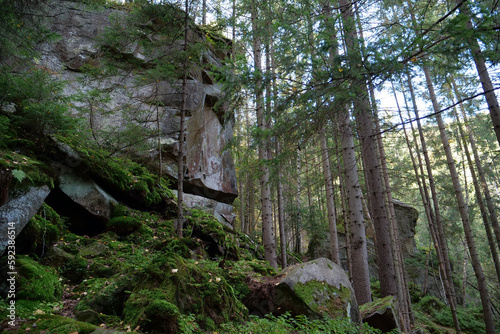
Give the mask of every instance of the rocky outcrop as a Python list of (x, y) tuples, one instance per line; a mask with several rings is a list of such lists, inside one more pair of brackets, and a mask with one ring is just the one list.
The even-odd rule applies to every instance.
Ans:
[[(100, 68), (105, 60), (102, 49), (107, 47), (101, 35), (112, 26), (128, 25), (127, 18), (130, 14), (125, 11), (111, 8), (95, 11), (75, 2), (54, 2), (50, 10), (53, 14), (52, 29), (62, 37), (56, 43), (41, 46), (43, 54), (39, 65), (67, 82), (66, 95), (85, 94), (94, 91), (98, 95), (80, 99), (74, 106), (74, 114), (86, 118), (95, 137), (99, 140), (104, 140), (98, 135), (102, 131), (118, 136), (132, 128), (138, 133), (149, 133), (154, 130), (160, 136), (151, 140), (141, 152), (143, 156), (158, 163), (160, 158), (163, 172), (175, 182), (177, 178), (177, 153), (179, 149), (180, 112), (182, 99), (180, 81), (168, 77), (153, 83), (141, 81), (142, 70), (153, 65), (152, 57), (160, 53), (165, 56), (180, 50), (180, 43), (166, 42), (153, 54), (146, 52), (140, 41), (131, 41), (129, 46), (116, 51), (122, 60), (137, 64), (132, 70), (119, 70), (112, 75), (106, 75), (90, 78), (85, 75), (84, 68)], [(208, 42), (204, 32), (194, 30), (189, 32), (189, 43), (202, 42), (209, 46), (202, 54), (202, 64), (198, 69), (191, 71), (187, 83), (185, 152), (186, 152), (185, 192), (230, 205), (237, 196), (236, 174), (230, 153), (223, 150), (232, 136), (232, 121), (225, 118), (225, 108), (217, 103), (223, 93), (208, 70), (211, 66), (220, 67), (222, 60), (227, 54), (213, 46), (218, 43), (229, 43), (224, 40)], [(150, 29), (146, 37), (150, 41), (161, 41), (164, 37)], [(157, 143), (161, 143), (161, 155)], [(143, 25), (152, 24), (150, 20)]]
[(370, 303), (363, 304), (360, 309), (361, 309), (361, 314), (364, 322), (368, 324), (372, 327), (378, 329), (383, 333), (390, 332), (396, 329), (399, 330), (399, 320), (397, 300), (392, 296), (388, 296), (383, 298), (376, 300)]
[(307, 315), (315, 317), (349, 317), (352, 321), (357, 322), (360, 320), (359, 311), (354, 292), (347, 275), (341, 267), (328, 259), (322, 258), (293, 266), (284, 269), (282, 273), (284, 276), (278, 284), (276, 288), (275, 297), (275, 304), (281, 308), (296, 313), (296, 310), (306, 310)]
[(393, 200), (394, 207), (395, 211), (396, 220), (398, 224), (399, 228), (399, 234), (402, 250), (406, 258), (407, 256), (415, 254), (416, 249), (415, 234), (415, 230), (419, 214), (417, 209), (407, 204), (397, 200)]
[(267, 283), (259, 282), (250, 283), (252, 294), (245, 303), (249, 310), (250, 314), (261, 316), (271, 313), (275, 315), (281, 315), (289, 312), (292, 316), (303, 315), (313, 318), (331, 317), (332, 318), (347, 317), (356, 323), (360, 321), (360, 315), (354, 292), (347, 275), (341, 267), (328, 259), (321, 258), (315, 260), (288, 267), (281, 272), (278, 280)]
[(48, 194), (50, 193), (50, 189), (46, 186), (36, 187), (31, 188), (26, 192), (16, 197), (12, 198), (0, 208), (0, 254), (3, 253), (7, 246), (9, 241), (9, 230), (13, 228), (16, 237), (22, 230), (33, 216), (39, 210)]
[(91, 214), (97, 218), (106, 221), (110, 219), (113, 208), (117, 201), (103, 190), (102, 188), (90, 179), (76, 173), (70, 168), (63, 167), (59, 179), (59, 189), (74, 202), (80, 205)]

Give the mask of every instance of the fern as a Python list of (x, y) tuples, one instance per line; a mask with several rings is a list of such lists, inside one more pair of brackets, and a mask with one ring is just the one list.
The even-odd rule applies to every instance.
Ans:
[(24, 171), (16, 169), (17, 170), (12, 170), (12, 174), (14, 178), (16, 178), (19, 182), (20, 183), (25, 179), (27, 175), (26, 174)]

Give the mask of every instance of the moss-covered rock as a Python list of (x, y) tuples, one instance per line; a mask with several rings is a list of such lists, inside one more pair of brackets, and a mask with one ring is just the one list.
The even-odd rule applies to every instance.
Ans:
[(360, 308), (361, 314), (363, 321), (371, 326), (371, 327), (379, 329), (383, 332), (389, 332), (396, 329), (399, 330), (398, 319), (399, 319), (397, 301), (393, 296), (386, 296), (386, 297), (377, 299), (370, 303), (363, 304)]
[(174, 304), (168, 301), (171, 298), (160, 289), (153, 289), (151, 290), (140, 290), (132, 294), (125, 304), (124, 315), (124, 320), (134, 326), (140, 326), (144, 331), (154, 333), (176, 333), (179, 327), (178, 321), (180, 314), (178, 307)]
[(88, 245), (81, 249), (79, 255), (85, 258), (105, 257), (110, 255), (110, 248), (105, 245), (99, 242), (96, 242), (89, 245)]
[(274, 303), (282, 314), (288, 310), (292, 315), (303, 314), (313, 317), (329, 317), (333, 318), (342, 317), (347, 317), (356, 322), (360, 321), (359, 313), (353, 289), (347, 276), (343, 269), (333, 262), (324, 258), (322, 258), (286, 268), (282, 273), (283, 277), (279, 282), (276, 287)]
[(87, 291), (83, 291), (85, 297), (81, 301), (76, 308), (77, 319), (78, 318), (78, 314), (83, 312), (82, 320), (88, 320), (88, 309), (98, 314), (102, 313), (109, 315), (121, 316), (123, 312), (125, 302), (131, 293), (129, 291), (133, 289), (135, 282), (134, 277), (123, 275), (121, 276), (109, 279), (95, 279), (88, 285), (92, 284), (90, 289)]
[(44, 203), (37, 213), (30, 219), (28, 223), (21, 232), (18, 237), (23, 242), (18, 245), (17, 250), (18, 253), (35, 254), (42, 257), (49, 249), (53, 245), (58, 241), (65, 231), (64, 221), (55, 210), (48, 205)]
[[(26, 256), (18, 256), (16, 260), (16, 267), (15, 272), (17, 272), (15, 283), (17, 291), (16, 292), (16, 299), (18, 300), (25, 299), (33, 301), (50, 302), (56, 301), (60, 299), (63, 291), (58, 274), (54, 269), (43, 265), (32, 259)], [(9, 288), (6, 275), (13, 270), (8, 270), (5, 265), (2, 269), (2, 280), (0, 283), (0, 293), (5, 297)]]

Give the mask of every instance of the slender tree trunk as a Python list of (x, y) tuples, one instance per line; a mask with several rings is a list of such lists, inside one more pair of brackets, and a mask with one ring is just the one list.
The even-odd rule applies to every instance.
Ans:
[[(429, 228), (434, 241), (440, 267), (440, 276), (442, 277), (447, 301), (448, 301), (454, 322), (455, 328), (457, 332), (461, 332), (456, 312), (456, 295), (453, 282), (446, 238), (444, 232), (436, 189), (430, 160), (424, 135), (421, 124), (412, 82), (410, 75), (407, 72), (408, 78), (408, 85), (410, 92), (421, 145), (423, 155), (427, 172), (427, 177), (432, 197), (432, 203), (434, 206), (434, 211), (430, 210), (429, 221)], [(426, 187), (424, 180), (422, 180), (426, 198), (431, 199)], [(421, 176), (425, 175), (423, 169), (422, 162), (420, 162)], [(430, 199), (428, 204), (430, 209)]]
[[(479, 183), (469, 149), (468, 147), (467, 136), (464, 131), (460, 120), (456, 108), (453, 108), (454, 115), (459, 131), (459, 135), (462, 140), (463, 144), (463, 150), (465, 153), (469, 168), (470, 173), (472, 178), (477, 202), (485, 228), (486, 233), (488, 240), (489, 245), (497, 276), (498, 282), (500, 282), (500, 263), (497, 249), (491, 229), (490, 221), (488, 213), (484, 202)], [(459, 107), (463, 108), (462, 103)]]
[[(176, 231), (179, 238), (183, 237), (184, 214), (183, 181), (184, 183), (185, 155), (185, 150), (184, 146), (185, 140), (185, 119), (187, 99), (187, 66), (186, 61), (184, 63), (182, 85), (182, 97), (181, 110), (180, 123), (179, 140), (178, 161), (178, 199)], [(185, 3), (184, 32), (184, 40), (183, 51), (187, 52), (189, 12), (188, 0), (186, 0)]]
[[(483, 90), (496, 136), (500, 145), (500, 108), (486, 64), (481, 48), (476, 38), (470, 37), (468, 41), (477, 71)], [(467, 29), (471, 31), (473, 30), (473, 24), (471, 19), (470, 10), (465, 0), (456, 0), (457, 5), (462, 5), (460, 11), (469, 18), (467, 22)]]
[(365, 229), (365, 224), (363, 214), (363, 205), (361, 200), (362, 196), (359, 181), (354, 144), (353, 136), (349, 119), (349, 113), (346, 111), (339, 114), (341, 130), (341, 137), (342, 155), (344, 163), (344, 169), (347, 199), (348, 199), (348, 219), (350, 223), (352, 268), (351, 276), (353, 280), (353, 284), (358, 304), (361, 305), (371, 301), (370, 283), (369, 276), (367, 247)]
[(354, 5), (347, 0), (339, 0), (344, 27), (348, 61), (351, 69), (356, 78), (351, 89), (354, 88), (356, 92), (356, 96), (353, 100), (355, 115), (359, 128), (358, 133), (361, 141), (363, 161), (367, 168), (366, 172), (367, 176), (366, 182), (369, 192), (370, 204), (372, 208), (372, 216), (374, 221), (376, 237), (376, 245), (377, 259), (382, 296), (393, 295), (397, 295), (397, 284), (395, 274), (393, 254), (391, 242), (391, 238), (390, 223), (388, 219), (386, 211), (383, 191), (383, 187), (377, 154), (377, 144), (373, 132), (373, 123), (371, 107), (368, 100), (368, 94), (366, 86), (367, 81), (364, 75), (354, 73), (356, 69), (360, 67), (361, 63), (361, 51), (358, 44), (358, 37), (352, 7)]
[(474, 238), (470, 224), (467, 205), (466, 206), (461, 187), (449, 144), (443, 120), (439, 112), (440, 108), (435, 95), (429, 69), (424, 66), (424, 72), (430, 96), (436, 116), (441, 138), (445, 152), (450, 173), (452, 180), (465, 234), (466, 239), (471, 257), (472, 264), (476, 277), (483, 308), (483, 314), (487, 333), (491, 334), (495, 333), (494, 319), (490, 303), (490, 300), (485, 277), (476, 248)]
[(380, 163), (382, 167), (383, 185), (385, 187), (384, 192), (386, 196), (386, 207), (388, 208), (391, 231), (391, 238), (395, 272), (396, 276), (398, 292), (398, 298), (400, 302), (401, 326), (404, 332), (411, 332), (411, 325), (414, 321), (410, 297), (408, 287), (404, 259), (400, 239), (398, 222), (396, 220), (395, 212), (387, 167), (387, 162), (384, 147), (382, 140), (380, 125), (378, 118), (378, 112), (375, 103), (374, 88), (370, 87), (371, 100), (373, 101), (373, 106), (375, 122), (375, 131), (377, 135), (378, 148), (379, 148)]
[[(342, 210), (342, 220), (344, 221), (345, 239), (345, 245), (347, 262), (347, 266), (351, 282), (353, 282), (352, 272), (353, 274), (352, 264), (351, 230), (347, 213), (348, 212), (346, 203), (347, 201), (347, 196), (343, 182), (340, 179), (339, 184), (340, 195)], [(340, 131), (337, 131), (335, 138), (336, 144), (335, 142), (336, 155), (337, 157), (341, 155), (338, 151), (340, 145), (338, 143)], [(337, 174), (340, 176), (344, 174), (342, 172), (341, 159), (337, 159)]]
[(323, 172), (326, 191), (326, 200), (328, 215), (328, 221), (330, 237), (330, 245), (332, 256), (332, 261), (340, 265), (339, 251), (338, 246), (337, 229), (336, 225), (337, 221), (334, 198), (334, 194), (333, 183), (331, 172), (330, 159), (328, 149), (327, 141), (324, 128), (321, 128), (319, 134), (322, 154), (323, 166)]
[(300, 255), (302, 251), (302, 229), (301, 218), (302, 220), (301, 213), (301, 185), (301, 161), (300, 148), (297, 148), (296, 171), (297, 169), (297, 185), (296, 208), (296, 235), (295, 233), (296, 241), (296, 245), (295, 252)]
[[(493, 202), (489, 188), (486, 179), (484, 170), (476, 145), (475, 137), (473, 132), (469, 124), (468, 118), (465, 110), (461, 104), (461, 111), (464, 122), (466, 129), (467, 137), (469, 140), (473, 154), (475, 163), (478, 173), (488, 208), (489, 216), (490, 217), (496, 239), (497, 245), (500, 249), (500, 226), (497, 215), (495, 205)], [(456, 96), (459, 101), (461, 98), (455, 82), (452, 77), (452, 85)]]
[[(274, 239), (273, 213), (272, 208), (270, 184), (269, 180), (270, 172), (267, 164), (268, 158), (268, 146), (267, 139), (263, 139), (263, 143), (259, 144), (259, 156), (261, 177), (260, 179), (262, 214), (262, 237), (264, 246), (265, 258), (273, 268), (277, 268), (276, 249)], [(253, 46), (254, 62), (256, 77), (256, 98), (257, 120), (259, 128), (265, 131), (268, 127), (268, 123), (264, 114), (263, 99), (263, 90), (261, 64), (261, 43), (258, 37), (258, 11), (256, 1), (253, 0), (251, 14), (253, 34)]]

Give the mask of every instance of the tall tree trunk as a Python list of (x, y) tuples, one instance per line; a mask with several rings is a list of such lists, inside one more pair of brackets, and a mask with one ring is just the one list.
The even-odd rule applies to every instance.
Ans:
[[(181, 116), (180, 117), (179, 145), (178, 156), (178, 194), (176, 231), (179, 238), (183, 238), (184, 212), (184, 202), (183, 193), (184, 187), (183, 187), (185, 163), (185, 150), (184, 146), (185, 138), (185, 119), (187, 100), (187, 64), (185, 59), (183, 68), (182, 91)], [(187, 52), (188, 34), (189, 10), (188, 4), (188, 0), (186, 0), (185, 3), (184, 32), (184, 38), (183, 51)]]
[(367, 176), (366, 183), (369, 190), (369, 196), (375, 228), (376, 238), (376, 248), (379, 273), (381, 296), (393, 295), (397, 296), (397, 284), (395, 274), (391, 237), (390, 224), (386, 211), (383, 190), (383, 185), (377, 153), (377, 144), (373, 132), (373, 123), (371, 107), (368, 100), (368, 92), (366, 86), (367, 81), (365, 75), (356, 73), (356, 69), (360, 68), (362, 63), (361, 53), (352, 7), (354, 5), (347, 0), (339, 0), (345, 34), (345, 40), (347, 51), (347, 57), (351, 71), (355, 77), (352, 88), (356, 91), (356, 96), (353, 100), (354, 112), (359, 128), (358, 132), (362, 146), (362, 153), (363, 161), (367, 169), (366, 172)]
[(321, 127), (319, 134), (322, 154), (323, 166), (323, 172), (326, 191), (326, 200), (328, 215), (328, 221), (330, 237), (330, 245), (332, 256), (332, 261), (340, 265), (339, 251), (338, 247), (337, 226), (336, 228), (337, 221), (334, 198), (333, 182), (331, 173), (330, 158), (328, 150), (327, 140), (325, 134), (325, 129)]
[(296, 237), (295, 252), (300, 255), (302, 251), (302, 238), (301, 209), (302, 204), (301, 203), (301, 163), (301, 159), (300, 148), (297, 148), (296, 160), (297, 180), (297, 184), (296, 207), (296, 226), (295, 239)]
[[(440, 268), (440, 278), (442, 276), (445, 293), (454, 321), (455, 329), (460, 333), (460, 327), (456, 312), (456, 295), (453, 282), (450, 262), (448, 252), (448, 248), (443, 226), (434, 178), (425, 138), (422, 128), (411, 78), (409, 73), (407, 73), (408, 79), (408, 86), (411, 96), (419, 136), (423, 155), (427, 172), (427, 177), (432, 198), (429, 195), (424, 178), (422, 183), (429, 209), (431, 206), (431, 198), (434, 209), (429, 211), (428, 215), (429, 227), (435, 246)], [(422, 162), (419, 155), (421, 176), (425, 175)]]
[(401, 325), (403, 332), (411, 332), (411, 324), (414, 322), (410, 296), (407, 282), (404, 258), (401, 245), (398, 222), (396, 220), (392, 194), (387, 167), (387, 162), (384, 147), (382, 140), (380, 124), (378, 117), (378, 112), (375, 103), (374, 89), (370, 84), (370, 93), (373, 104), (375, 123), (375, 131), (377, 135), (377, 141), (379, 150), (380, 162), (382, 168), (381, 172), (383, 177), (384, 192), (386, 196), (386, 207), (388, 208), (390, 225), (392, 234), (391, 235), (392, 247), (394, 263), (394, 267), (396, 276), (398, 292), (398, 298), (400, 303)]
[(459, 210), (463, 225), (465, 235), (471, 258), (472, 265), (475, 273), (478, 284), (478, 288), (480, 295), (483, 308), (483, 314), (487, 333), (491, 334), (495, 333), (494, 319), (490, 303), (490, 300), (485, 277), (476, 248), (474, 238), (470, 224), (467, 205), (466, 205), (453, 158), (445, 128), (440, 112), (440, 108), (437, 101), (434, 91), (429, 69), (424, 66), (424, 72), (428, 89), (438, 124), (440, 134), (445, 152), (448, 165), (454, 188)]
[[(500, 108), (496, 94), (495, 95), (494, 89), (481, 48), (476, 38), (470, 37), (468, 41), (477, 71), (483, 90), (496, 136), (500, 145)], [(456, 0), (456, 3), (461, 6), (460, 12), (470, 18), (468, 19), (466, 29), (472, 31), (473, 29), (473, 24), (470, 16), (470, 10), (466, 1), (464, 0)]]
[[(475, 163), (478, 173), (488, 208), (489, 216), (490, 217), (496, 239), (497, 245), (500, 249), (500, 226), (497, 215), (496, 209), (492, 199), (490, 191), (486, 179), (484, 169), (481, 160), (479, 156), (478, 150), (476, 145), (475, 136), (469, 124), (468, 118), (464, 108), (460, 104), (462, 117), (463, 117), (466, 128), (467, 137), (469, 140), (473, 154)], [(452, 84), (457, 100), (461, 100), (461, 96), (457, 88), (457, 85), (452, 77)]]
[[(264, 248), (265, 258), (273, 268), (277, 268), (277, 261), (274, 234), (273, 215), (271, 197), (271, 192), (269, 179), (270, 173), (267, 163), (268, 159), (268, 142), (265, 137), (259, 147), (260, 172), (261, 172), (260, 180), (262, 215), (262, 236)], [(261, 63), (261, 43), (258, 34), (258, 11), (256, 1), (252, 1), (251, 17), (253, 34), (253, 44), (254, 64), (256, 76), (255, 89), (257, 120), (259, 128), (265, 132), (268, 128), (268, 123), (264, 114), (263, 99), (263, 89)]]
[[(481, 191), (481, 188), (474, 168), (474, 164), (469, 151), (467, 137), (466, 133), (464, 132), (462, 124), (457, 112), (456, 108), (453, 108), (454, 115), (459, 131), (459, 135), (463, 143), (463, 150), (465, 153), (468, 164), (469, 169), (473, 182), (476, 198), (477, 203), (479, 207), (484, 225), (490, 249), (496, 272), (498, 282), (500, 282), (500, 262), (492, 231), (491, 232), (490, 218), (487, 211)], [(463, 109), (463, 106), (460, 102), (459, 106)]]
[(360, 305), (371, 302), (370, 282), (369, 277), (367, 248), (364, 217), (363, 214), (362, 193), (360, 188), (354, 143), (348, 112), (344, 111), (339, 114), (340, 124), (342, 154), (344, 165), (345, 185), (348, 202), (348, 219), (350, 223), (352, 268), (351, 276), (353, 280), (353, 284), (358, 304)]

